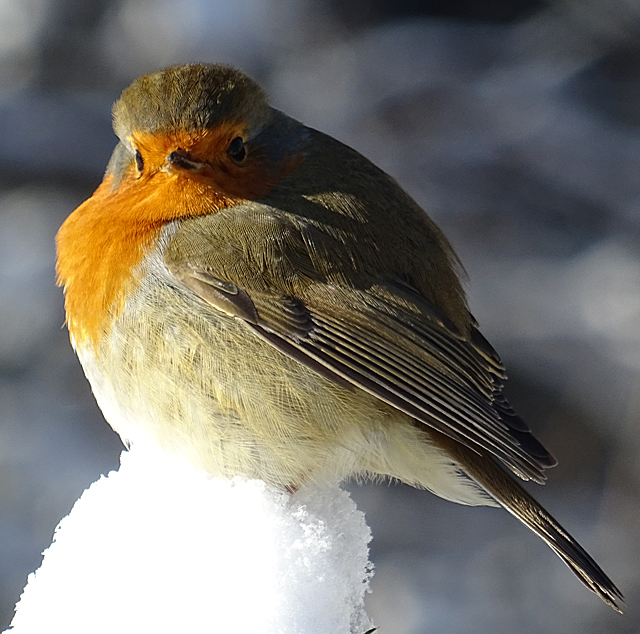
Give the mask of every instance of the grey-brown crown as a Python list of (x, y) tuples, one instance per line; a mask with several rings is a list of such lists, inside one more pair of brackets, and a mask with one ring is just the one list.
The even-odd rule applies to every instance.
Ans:
[(246, 121), (250, 128), (267, 121), (271, 112), (265, 91), (253, 80), (243, 73), (229, 66), (209, 64), (190, 64), (173, 67), (140, 77), (125, 89), (113, 108), (113, 125), (116, 133), (123, 141), (132, 131), (151, 132), (175, 129), (192, 130), (214, 127), (224, 120)]

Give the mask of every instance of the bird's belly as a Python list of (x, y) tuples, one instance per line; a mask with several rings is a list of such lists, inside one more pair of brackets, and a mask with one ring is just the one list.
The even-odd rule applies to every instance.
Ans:
[(478, 503), (477, 493), (461, 481), (451, 461), (430, 443), (428, 431), (406, 415), (356, 387), (351, 391), (331, 382), (263, 341), (239, 320), (226, 316), (183, 289), (154, 279), (131, 298), (98, 349), (78, 345), (77, 352), (104, 416), (126, 443), (141, 444), (150, 442), (182, 455), (211, 475), (226, 477), (243, 476), (259, 478), (281, 487), (297, 486), (307, 481), (340, 480), (353, 475), (390, 476), (460, 502)]
[(244, 324), (213, 309), (186, 290), (155, 282), (142, 287), (127, 304), (123, 313), (113, 322), (108, 336), (97, 349), (78, 346), (78, 354), (105, 417), (126, 443), (154, 442), (169, 450), (179, 452), (213, 475), (258, 477), (280, 485), (296, 485), (307, 479), (322, 477), (340, 479), (362, 468), (356, 464), (363, 446), (371, 441), (376, 425), (383, 431), (399, 413), (363, 392), (351, 392), (334, 384), (262, 341)]

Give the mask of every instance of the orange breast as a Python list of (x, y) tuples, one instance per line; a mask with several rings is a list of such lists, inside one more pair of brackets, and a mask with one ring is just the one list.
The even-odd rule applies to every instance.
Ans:
[(112, 176), (107, 176), (91, 198), (78, 207), (66, 220), (57, 235), (57, 282), (64, 287), (68, 329), (77, 345), (81, 345), (88, 341), (96, 347), (101, 338), (108, 330), (110, 322), (122, 312), (127, 296), (139, 285), (135, 272), (147, 250), (153, 247), (163, 225), (176, 219), (211, 213), (242, 201), (217, 194), (205, 183), (193, 180), (184, 175), (157, 174), (146, 182), (133, 176), (125, 179), (117, 191), (111, 192)]

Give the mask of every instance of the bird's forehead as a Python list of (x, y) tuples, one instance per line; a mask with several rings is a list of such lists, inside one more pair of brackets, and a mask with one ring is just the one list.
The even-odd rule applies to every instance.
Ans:
[(251, 131), (261, 127), (269, 120), (271, 111), (265, 92), (256, 82), (243, 73), (227, 66), (217, 65), (191, 64), (172, 68), (141, 77), (133, 82), (124, 92), (113, 108), (114, 130), (123, 141), (134, 131), (149, 133), (177, 130), (192, 131), (213, 128), (228, 120), (245, 121)]
[(195, 152), (198, 156), (205, 157), (213, 156), (221, 150), (225, 151), (231, 139), (237, 136), (247, 137), (247, 126), (243, 122), (230, 119), (222, 122), (217, 126), (204, 129), (191, 130), (185, 129), (167, 130), (156, 132), (150, 132), (135, 130), (125, 140), (130, 146), (144, 151), (146, 157), (152, 156), (161, 157), (163, 162), (168, 154), (178, 148)]

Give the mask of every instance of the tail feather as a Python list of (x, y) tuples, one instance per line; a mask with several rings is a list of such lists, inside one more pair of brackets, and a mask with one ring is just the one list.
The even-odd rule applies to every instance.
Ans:
[(579, 578), (584, 584), (615, 610), (621, 613), (618, 602), (624, 603), (624, 597), (618, 588), (584, 549), (544, 508), (499, 466), (490, 456), (478, 453), (446, 437), (439, 435), (435, 442), (458, 462), (465, 473), (479, 484), (492, 497), (502, 506), (546, 542), (549, 546)]

